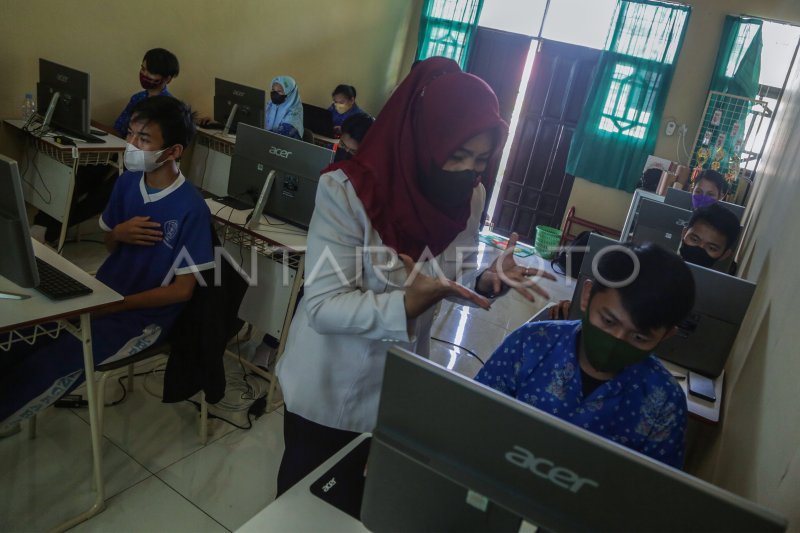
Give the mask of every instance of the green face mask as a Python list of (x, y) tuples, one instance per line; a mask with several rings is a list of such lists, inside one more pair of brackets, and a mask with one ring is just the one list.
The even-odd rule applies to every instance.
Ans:
[(654, 350), (643, 350), (635, 347), (628, 343), (609, 334), (591, 323), (589, 318), (591, 302), (591, 298), (582, 319), (581, 341), (588, 360), (592, 367), (599, 371), (606, 372), (617, 372), (630, 365), (639, 362), (649, 355)]

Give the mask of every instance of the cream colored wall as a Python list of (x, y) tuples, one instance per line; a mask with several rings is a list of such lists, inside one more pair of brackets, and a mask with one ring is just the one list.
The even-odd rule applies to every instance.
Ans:
[[(692, 5), (690, 20), (663, 114), (664, 121), (672, 117), (679, 124), (684, 123), (688, 126), (687, 149), (691, 149), (700, 121), (700, 116), (704, 106), (721, 35), (724, 19), (727, 14), (744, 14), (800, 24), (800, 0), (692, 0), (685, 3)], [(621, 228), (630, 202), (631, 195), (618, 190), (600, 186), (583, 179), (576, 178), (568, 204), (575, 207), (580, 216), (606, 225)], [(673, 160), (677, 159), (678, 135), (666, 136), (663, 128), (659, 128), (659, 135), (654, 152), (655, 155)]]
[(746, 215), (746, 226), (740, 275), (757, 283), (757, 289), (727, 364), (721, 429), (699, 474), (716, 484), (776, 510), (789, 518), (791, 531), (800, 531), (800, 393), (799, 321), (800, 284), (796, 278), (800, 257), (796, 236), (800, 233), (800, 174), (800, 131), (796, 126), (800, 118), (800, 68), (796, 68), (785, 101), (785, 110), (775, 130), (775, 139), (766, 156), (765, 168), (754, 190), (753, 199)]
[[(568, 207), (576, 206), (576, 215), (599, 224), (618, 229), (622, 228), (633, 195), (624, 191), (603, 186), (581, 178), (575, 178), (568, 205)], [(564, 216), (566, 219), (567, 212)]]
[(297, 79), (303, 101), (323, 106), (330, 105), (330, 91), (339, 83), (353, 84), (358, 90), (358, 104), (370, 113), (377, 113), (400, 77), (407, 73), (411, 60), (406, 58), (408, 35), (416, 35), (421, 0), (339, 0), (328, 2), (317, 0), (138, 0), (134, 2), (99, 0), (0, 0), (0, 117), (16, 117), (25, 92), (35, 91), (39, 56), (91, 73), (93, 119), (111, 123), (139, 88), (138, 69), (145, 50), (163, 46), (178, 55), (182, 73), (169, 87), (172, 92), (204, 114), (212, 114), (214, 76), (265, 89), (275, 75), (288, 74)]

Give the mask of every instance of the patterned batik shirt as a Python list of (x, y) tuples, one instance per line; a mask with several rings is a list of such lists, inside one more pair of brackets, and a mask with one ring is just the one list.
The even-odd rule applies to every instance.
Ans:
[(582, 392), (582, 380), (578, 357), (578, 343), (581, 321), (528, 322), (508, 336), (475, 378), (479, 382), (569, 422), (676, 468), (683, 466), (687, 412), (686, 398), (680, 386), (654, 355), (627, 367), (585, 397)]

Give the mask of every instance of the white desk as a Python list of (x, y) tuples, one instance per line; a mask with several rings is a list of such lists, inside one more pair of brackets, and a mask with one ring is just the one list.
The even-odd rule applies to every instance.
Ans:
[[(5, 120), (5, 122), (26, 139), (32, 141), (33, 155), (27, 153), (30, 148), (26, 149), (24, 160), (19, 162), (20, 169), (24, 169), (21, 176), (24, 196), (27, 202), (62, 223), (57, 249), (62, 250), (66, 235), (76, 176), (79, 167), (94, 165), (113, 165), (122, 171), (121, 154), (125, 152), (126, 141), (113, 135), (103, 136), (104, 143), (90, 143), (75, 139), (76, 147), (58, 144), (50, 137), (40, 137), (22, 129), (26, 121), (20, 120)], [(39, 126), (35, 123), (30, 128)]]
[[(13, 342), (25, 341), (16, 331), (29, 326), (37, 326), (32, 337), (52, 331), (38, 325), (58, 320), (57, 330), (64, 329), (82, 341), (90, 424), (93, 460), (93, 479), (96, 490), (95, 502), (88, 510), (56, 528), (62, 531), (70, 528), (102, 511), (105, 504), (101, 457), (101, 436), (99, 432), (94, 374), (94, 365), (91, 341), (90, 314), (113, 303), (121, 301), (123, 297), (49, 248), (33, 240), (35, 255), (94, 290), (91, 294), (63, 301), (53, 301), (35, 290), (22, 288), (0, 276), (0, 291), (31, 295), (27, 300), (0, 300), (0, 352), (8, 350)], [(76, 327), (65, 319), (80, 316), (80, 326)]]
[(238, 529), (236, 533), (260, 533), (265, 531), (286, 532), (292, 531), (301, 532), (323, 531), (333, 533), (368, 532), (367, 528), (359, 521), (344, 512), (313, 495), (309, 489), (311, 484), (339, 461), (370, 434), (362, 434), (262, 510)]
[[(239, 309), (239, 318), (277, 339), (279, 343), (277, 353), (278, 358), (282, 355), (299, 293), (303, 283), (307, 232), (276, 219), (262, 215), (260, 224), (252, 229), (245, 227), (246, 217), (252, 210), (237, 210), (208, 198), (206, 202), (211, 212), (213, 220), (220, 225), (220, 236), (229, 259), (239, 265), (251, 278), (252, 282), (245, 294)], [(272, 410), (282, 403), (273, 401), (277, 379), (272, 374), (242, 360), (246, 367), (270, 380), (270, 386), (267, 399), (267, 411)], [(257, 277), (253, 278), (253, 271)]]
[(718, 377), (713, 379), (716, 399), (716, 401), (712, 402), (699, 398), (688, 393), (688, 376), (689, 370), (685, 368), (665, 360), (661, 360), (662, 364), (675, 376), (685, 395), (686, 395), (689, 414), (700, 421), (710, 424), (716, 424), (719, 422), (725, 373), (724, 370)]

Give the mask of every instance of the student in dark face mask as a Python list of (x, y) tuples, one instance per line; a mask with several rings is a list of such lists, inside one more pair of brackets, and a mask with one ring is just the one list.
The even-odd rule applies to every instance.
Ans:
[(739, 221), (733, 213), (718, 204), (713, 204), (695, 210), (687, 226), (682, 233), (682, 239), (679, 253), (686, 261), (703, 267), (712, 268), (716, 262), (726, 260), (732, 253), (740, 232)]
[(303, 139), (303, 109), (298, 87), (296, 82), (291, 76), (278, 76), (273, 79), (270, 87), (269, 100), (265, 113), (265, 129), (291, 138)]
[(122, 138), (126, 137), (132, 109), (139, 102), (146, 98), (158, 95), (173, 96), (167, 89), (167, 85), (178, 76), (180, 69), (177, 57), (169, 51), (162, 48), (156, 48), (147, 51), (142, 60), (138, 75), (139, 83), (143, 90), (134, 94), (126, 107), (114, 123), (114, 131)]
[(674, 467), (682, 467), (687, 416), (686, 398), (680, 387), (653, 353), (662, 342), (675, 334), (677, 325), (688, 315), (694, 304), (695, 284), (689, 268), (676, 254), (651, 244), (640, 246), (627, 243), (599, 252), (594, 281), (587, 280), (582, 287), (580, 304), (583, 315), (582, 320), (529, 322), (507, 337), (476, 377), (478, 381), (556, 416)]

